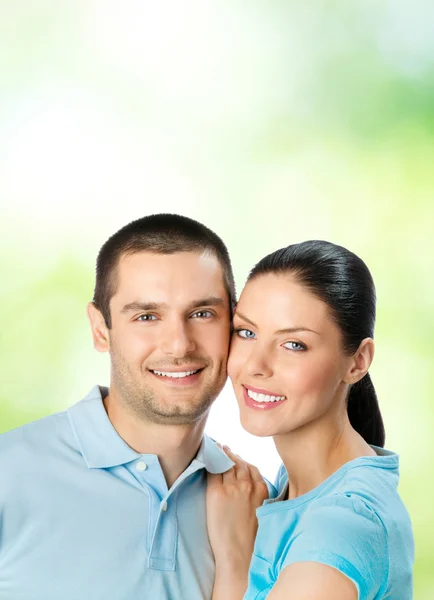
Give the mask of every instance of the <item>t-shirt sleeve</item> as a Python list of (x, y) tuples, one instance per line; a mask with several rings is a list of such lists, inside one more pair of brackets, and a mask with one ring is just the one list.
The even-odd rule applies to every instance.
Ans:
[(389, 556), (386, 531), (382, 522), (373, 509), (357, 496), (342, 494), (314, 500), (304, 514), (282, 552), (277, 566), (279, 571), (291, 564), (299, 562), (318, 562), (334, 568), (341, 572), (354, 582), (358, 590), (359, 600), (373, 600), (387, 583), (389, 564)]

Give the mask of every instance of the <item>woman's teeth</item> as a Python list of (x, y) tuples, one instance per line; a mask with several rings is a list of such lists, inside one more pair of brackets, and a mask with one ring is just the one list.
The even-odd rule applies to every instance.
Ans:
[(198, 368), (198, 370), (182, 372), (165, 372), (153, 370), (152, 372), (157, 375), (162, 377), (179, 378), (183, 378), (191, 375), (196, 373), (200, 370)]
[(287, 397), (283, 396), (279, 396), (267, 395), (259, 393), (253, 392), (252, 390), (248, 389), (247, 388), (247, 393), (250, 398), (257, 402), (275, 402), (284, 400)]

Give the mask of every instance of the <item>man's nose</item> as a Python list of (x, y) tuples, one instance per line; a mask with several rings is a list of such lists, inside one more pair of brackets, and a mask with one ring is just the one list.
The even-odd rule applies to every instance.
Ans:
[(161, 342), (161, 350), (166, 354), (177, 358), (181, 358), (192, 352), (196, 349), (196, 344), (187, 323), (183, 320), (172, 320), (166, 323), (164, 337)]

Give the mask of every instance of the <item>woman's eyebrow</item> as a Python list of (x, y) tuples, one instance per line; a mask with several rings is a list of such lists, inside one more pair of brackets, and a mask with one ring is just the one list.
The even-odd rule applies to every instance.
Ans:
[(305, 331), (313, 333), (317, 335), (321, 335), (320, 333), (316, 331), (306, 327), (299, 326), (297, 327), (292, 327), (278, 330), (274, 333), (278, 334), (295, 333), (293, 332)]
[[(273, 333), (278, 334), (284, 334), (293, 333), (301, 331), (305, 331), (314, 333), (320, 336), (320, 333), (316, 331), (306, 327), (302, 326), (296, 326), (294, 327), (290, 327), (277, 330)], [(236, 311), (234, 315), (240, 318), (248, 323), (257, 329), (257, 325), (251, 320), (245, 316), (238, 311)]]
[(252, 321), (248, 318), (240, 313), (240, 312), (236, 310), (234, 314), (234, 318), (236, 316), (240, 318), (245, 321), (251, 325), (255, 327), (257, 327), (257, 325)]

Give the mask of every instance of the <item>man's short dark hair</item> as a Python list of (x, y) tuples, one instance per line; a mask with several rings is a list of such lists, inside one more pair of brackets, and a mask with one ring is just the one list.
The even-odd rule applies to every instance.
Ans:
[(100, 249), (97, 259), (96, 270), (96, 281), (93, 299), (94, 306), (102, 313), (107, 327), (111, 329), (110, 301), (116, 291), (117, 283), (117, 268), (121, 256), (128, 255), (144, 251), (163, 254), (171, 254), (179, 252), (198, 252), (209, 251), (215, 255), (222, 268), (224, 283), (228, 295), (231, 309), (235, 304), (235, 285), (232, 267), (227, 247), (218, 235), (204, 225), (190, 218), (175, 214), (162, 214), (147, 215), (124, 226), (109, 238)]

